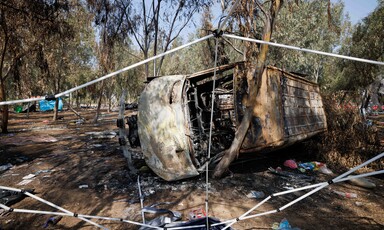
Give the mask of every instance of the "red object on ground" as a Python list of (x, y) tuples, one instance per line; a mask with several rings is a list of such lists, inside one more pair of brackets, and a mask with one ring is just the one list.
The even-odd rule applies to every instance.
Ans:
[(298, 167), (296, 162), (293, 160), (287, 160), (284, 162), (284, 166), (289, 167), (287, 168), (296, 169)]

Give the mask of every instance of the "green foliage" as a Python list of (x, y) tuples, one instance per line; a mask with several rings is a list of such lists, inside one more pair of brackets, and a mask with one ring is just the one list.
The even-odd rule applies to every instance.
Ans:
[[(384, 61), (384, 1), (380, 1), (378, 6), (374, 11), (355, 26), (351, 38), (345, 40), (340, 51), (343, 54), (351, 56), (373, 60)], [(378, 78), (383, 77), (384, 69), (382, 66), (352, 61), (343, 60), (338, 62), (338, 67), (340, 71), (338, 78), (334, 81), (333, 90), (358, 90), (366, 87)]]
[[(329, 6), (327, 1), (319, 0), (306, 0), (301, 1), (297, 4), (291, 4), (282, 8), (278, 17), (273, 35), (273, 41), (284, 44), (328, 52), (333, 52), (336, 47), (340, 45), (342, 34), (349, 25), (348, 19), (343, 17), (343, 10), (344, 6), (342, 2), (334, 3)], [(282, 48), (271, 47), (268, 59), (270, 64), (284, 69), (288, 71), (302, 73), (308, 75), (311, 80), (318, 81), (328, 74), (324, 67), (328, 64), (332, 63), (333, 60), (320, 55), (308, 54), (303, 52), (290, 50)]]

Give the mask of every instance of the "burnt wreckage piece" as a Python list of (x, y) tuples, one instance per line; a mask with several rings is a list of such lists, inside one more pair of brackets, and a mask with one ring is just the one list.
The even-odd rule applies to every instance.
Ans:
[[(241, 62), (221, 66), (216, 69), (217, 77), (214, 95), (215, 99), (212, 107), (212, 94), (214, 70), (210, 69), (189, 75), (179, 75), (158, 77), (149, 82), (140, 97), (138, 105), (137, 124), (135, 116), (128, 119), (130, 130), (129, 139), (132, 146), (138, 145), (136, 134), (138, 133), (142, 149), (146, 163), (154, 172), (165, 180), (171, 181), (195, 176), (199, 174), (198, 169), (208, 161), (207, 154), (209, 140), (210, 116), (213, 107), (212, 138), (211, 154), (213, 159), (219, 158), (218, 153), (230, 147), (245, 110), (244, 102), (248, 91), (245, 63)], [(258, 152), (267, 152), (288, 146), (296, 142), (306, 139), (326, 130), (327, 124), (318, 85), (303, 78), (296, 74), (288, 73), (274, 67), (266, 67), (262, 76), (260, 91), (253, 109), (255, 116), (240, 149), (240, 157), (251, 156)]]

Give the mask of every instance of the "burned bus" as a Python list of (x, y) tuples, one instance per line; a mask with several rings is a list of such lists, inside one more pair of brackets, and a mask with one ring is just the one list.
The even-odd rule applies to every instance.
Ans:
[[(248, 88), (246, 76), (245, 63), (241, 62), (221, 66), (216, 68), (216, 85), (214, 95), (212, 92), (213, 86), (214, 68), (189, 75), (178, 75), (158, 77), (150, 81), (140, 96), (138, 104), (137, 124), (139, 138), (146, 163), (157, 175), (168, 181), (178, 180), (199, 175), (199, 170), (207, 161), (207, 152), (209, 140), (210, 115), (213, 109), (211, 156), (213, 160), (219, 158), (218, 154), (230, 146), (241, 121), (245, 110), (243, 100), (247, 95)], [(249, 156), (262, 152), (268, 152), (288, 146), (311, 137), (328, 129), (321, 96), (318, 85), (296, 74), (286, 72), (275, 67), (268, 66), (264, 70), (261, 81), (260, 89), (254, 109), (257, 115), (253, 118), (240, 150), (239, 156)], [(213, 94), (215, 98), (213, 107), (211, 103)]]

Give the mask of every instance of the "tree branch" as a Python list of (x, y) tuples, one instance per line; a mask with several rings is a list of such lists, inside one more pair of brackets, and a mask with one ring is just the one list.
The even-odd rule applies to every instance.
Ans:
[(244, 55), (244, 53), (237, 48), (228, 40), (224, 37), (224, 39), (223, 37), (224, 41), (228, 43), (233, 49), (239, 53), (239, 54)]

